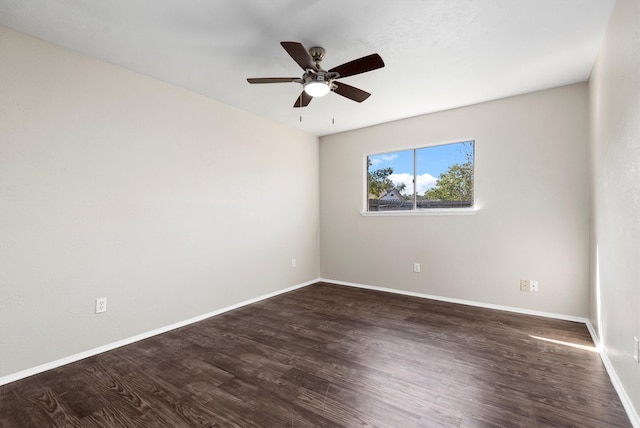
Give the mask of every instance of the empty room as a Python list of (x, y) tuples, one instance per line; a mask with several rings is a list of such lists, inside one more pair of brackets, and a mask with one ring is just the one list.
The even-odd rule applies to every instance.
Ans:
[(640, 427), (640, 0), (512, 0), (302, 1), (0, 0), (0, 427)]

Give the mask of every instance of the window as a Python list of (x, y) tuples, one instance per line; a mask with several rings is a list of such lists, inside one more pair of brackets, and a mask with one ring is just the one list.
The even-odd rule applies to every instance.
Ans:
[(459, 142), (367, 156), (367, 212), (392, 211), (410, 211), (434, 209), (468, 208), (473, 206), (474, 196), (474, 141)]

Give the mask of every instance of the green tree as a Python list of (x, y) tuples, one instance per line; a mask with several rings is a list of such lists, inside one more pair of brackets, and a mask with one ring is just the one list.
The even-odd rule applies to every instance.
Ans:
[(388, 177), (393, 173), (393, 169), (391, 167), (380, 169), (373, 171), (369, 171), (372, 164), (368, 159), (368, 193), (379, 197), (389, 190), (394, 186), (392, 181)]
[(468, 155), (466, 163), (451, 165), (446, 173), (442, 173), (437, 180), (435, 186), (424, 193), (425, 199), (433, 200), (456, 201), (473, 201), (473, 163)]

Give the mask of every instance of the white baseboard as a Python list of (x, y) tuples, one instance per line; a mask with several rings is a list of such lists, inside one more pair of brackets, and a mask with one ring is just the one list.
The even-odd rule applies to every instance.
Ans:
[(586, 325), (588, 329), (605, 367), (608, 373), (612, 383), (617, 393), (634, 428), (640, 428), (640, 418), (634, 407), (630, 398), (627, 394), (610, 360), (607, 355), (593, 326), (590, 320), (587, 320)]
[(479, 302), (439, 296), (388, 288), (328, 279), (321, 278), (317, 281), (347, 286), (385, 292), (440, 301), (478, 307), (530, 315), (563, 320), (577, 322), (586, 324), (588, 320), (587, 318), (573, 316), (546, 312), (513, 307)]
[(306, 282), (254, 298), (195, 317), (121, 340), (60, 359), (2, 377), (0, 377), (0, 386), (26, 378), (52, 369), (90, 357), (124, 346), (164, 333), (198, 322), (223, 313), (282, 294), (288, 292), (316, 283), (317, 279)]
[(189, 325), (223, 313), (316, 283), (321, 282), (404, 295), (503, 311), (525, 314), (583, 323), (587, 326), (605, 367), (627, 413), (634, 428), (640, 428), (640, 418), (616, 373), (610, 360), (602, 348), (598, 337), (590, 321), (586, 318), (506, 306), (445, 297), (375, 286), (322, 278), (313, 280), (257, 297), (214, 311), (122, 340), (18, 372), (0, 378), (0, 386), (44, 372), (51, 369), (71, 363), (161, 334), (182, 327)]

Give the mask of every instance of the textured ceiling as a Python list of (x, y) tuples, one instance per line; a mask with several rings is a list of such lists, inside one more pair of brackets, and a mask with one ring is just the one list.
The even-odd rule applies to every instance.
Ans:
[[(318, 135), (325, 135), (394, 120), (587, 80), (594, 62), (615, 0), (404, 0), (393, 2), (382, 0), (269, 0), (0, 0), (0, 24), (88, 55), (193, 91), (222, 102)], [(370, 98), (359, 104), (335, 94), (313, 100), (308, 108), (292, 109), (293, 104), (302, 89), (298, 83), (251, 85), (246, 82), (247, 77), (300, 76), (302, 71), (280, 45), (279, 41), (299, 41), (307, 47), (321, 46), (328, 50), (322, 65), (326, 69), (372, 53), (380, 53), (386, 64), (385, 68), (346, 78), (342, 81), (372, 93)]]

